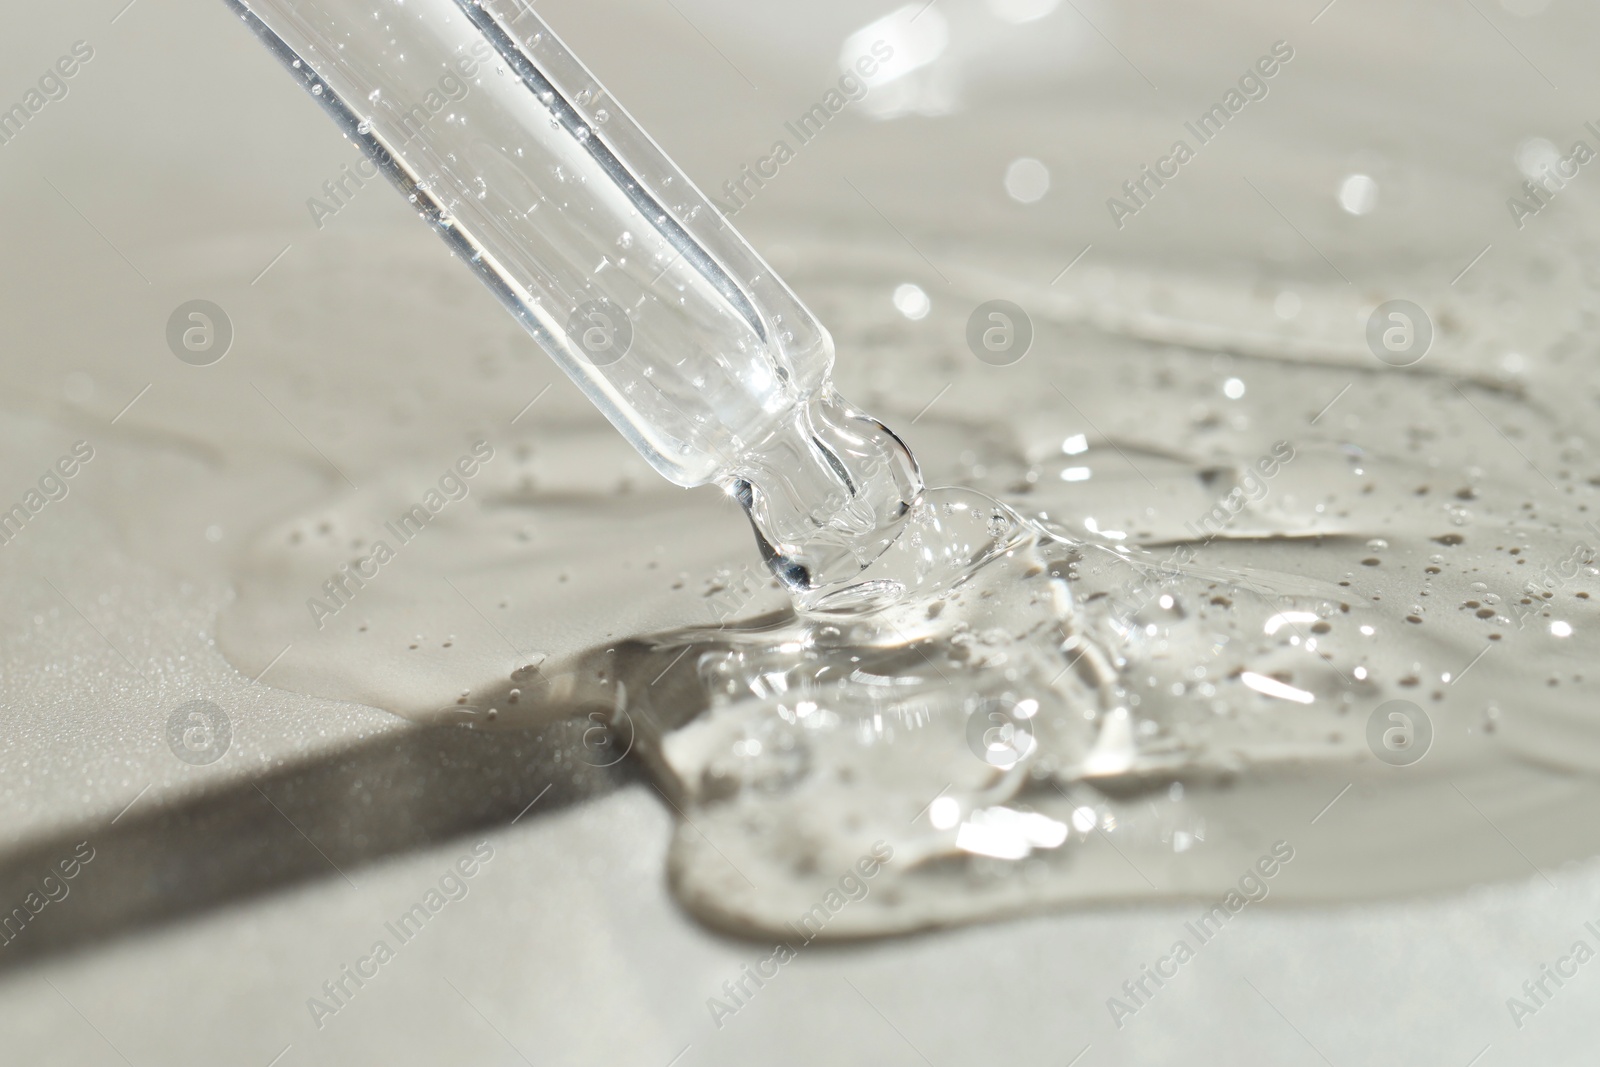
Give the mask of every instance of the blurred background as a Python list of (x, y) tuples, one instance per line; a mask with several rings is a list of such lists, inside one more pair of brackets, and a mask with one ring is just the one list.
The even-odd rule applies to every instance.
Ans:
[[(0, 117), (0, 188), (8, 204), (0, 269), (0, 500), (8, 507), (83, 439), (94, 455), (0, 555), (0, 907), (32, 914), (0, 949), (0, 1026), (8, 1062), (35, 1064), (671, 1064), (1590, 1063), (1600, 982), (1582, 972), (1520, 1027), (1505, 1003), (1595, 912), (1600, 866), (1416, 900), (1262, 911), (1232, 930), (1135, 1018), (1117, 1026), (1105, 1002), (1173, 939), (1189, 910), (1169, 905), (1059, 913), (855, 946), (814, 946), (720, 1027), (705, 1002), (771, 947), (710, 932), (676, 907), (662, 874), (674, 813), (626, 761), (604, 768), (576, 758), (582, 723), (496, 736), (415, 724), (362, 702), (348, 674), (292, 652), (236, 670), (215, 642), (241, 547), (272, 521), (401, 464), (433, 465), (551, 389), (512, 437), (558, 453), (563, 441), (616, 449), (604, 423), (392, 192), (372, 181), (329, 211), (326, 188), (358, 156), (234, 17), (216, 0), (89, 0), (14, 11), (0, 53)], [(1276, 346), (1325, 363), (1365, 356), (1364, 322), (1385, 299), (1424, 303), (1475, 374), (1514, 378), (1524, 356), (1593, 327), (1593, 175), (1530, 193), (1580, 138), (1600, 147), (1600, 78), (1589, 54), (1600, 16), (1573, 0), (1178, 2), (1174, 0), (965, 0), (787, 5), (696, 0), (543, 0), (537, 11), (712, 198), (839, 82), (839, 56), (854, 35), (891, 35), (901, 67), (837, 117), (735, 213), (738, 227), (835, 332), (846, 393), (907, 432), (934, 484), (960, 480), (976, 460), (918, 440), (920, 414), (994, 420), (1004, 387), (939, 388), (975, 368), (963, 331), (976, 302), (1003, 297), (1078, 329), (1238, 356)], [(577, 575), (573, 596), (605, 609), (554, 623), (542, 646), (576, 649), (692, 617), (670, 596), (621, 602), (628, 575)], [(221, 309), (231, 336), (224, 357), (203, 366), (174, 356), (168, 319), (194, 299)], [(451, 901), (369, 979), (344, 977), (397, 918), (435, 889)], [(722, 517), (726, 540), (699, 546), (698, 568), (748, 559), (748, 532), (727, 504), (696, 496), (685, 508)], [(1271, 54), (1279, 68), (1206, 144), (1188, 129)], [(1127, 192), (1181, 138), (1198, 148), (1165, 185)], [(170, 724), (188, 706), (211, 731), (198, 759)], [(1594, 400), (1580, 344), (1566, 351), (1574, 404)], [(882, 346), (925, 352), (925, 375), (873, 360)], [(650, 472), (619, 452), (615, 478), (651, 494)], [(1138, 425), (1139, 404), (1106, 398), (1105, 427)], [(1313, 413), (1339, 388), (1332, 378), (1297, 405)]]

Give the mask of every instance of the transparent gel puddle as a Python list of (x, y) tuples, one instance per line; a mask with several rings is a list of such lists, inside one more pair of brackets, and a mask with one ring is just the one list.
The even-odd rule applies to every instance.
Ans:
[[(913, 442), (931, 470), (975, 488), (925, 490), (893, 545), (862, 577), (885, 608), (863, 615), (836, 601), (800, 616), (754, 562), (737, 508), (698, 510), (644, 480), (618, 495), (568, 475), (539, 448), (487, 465), (476, 497), (316, 636), (310, 660), (277, 680), (424, 718), (511, 729), (563, 714), (592, 721), (581, 761), (639, 760), (679, 817), (667, 872), (679, 900), (707, 923), (746, 934), (783, 934), (881, 841), (894, 850), (866, 897), (830, 911), (821, 937), (871, 937), (1070, 904), (1223, 894), (1278, 840), (1297, 851), (1271, 889), (1275, 899), (1333, 900), (1454, 888), (1495, 878), (1536, 877), (1600, 851), (1598, 821), (1569, 817), (1600, 802), (1600, 730), (1587, 674), (1600, 648), (1590, 466), (1558, 397), (1451, 376), (1269, 359), (1219, 364), (1217, 354), (1098, 334), (1087, 356), (1042, 352), (1007, 385), (1008, 409), (923, 419)], [(268, 531), (243, 563), (219, 641), (241, 670), (259, 668), (305, 625), (290, 589), (315, 588), (405, 490), (347, 496)], [(615, 636), (575, 649), (560, 625), (563, 610), (618, 613)], [(1354, 383), (1360, 417), (1307, 422), (1346, 383)], [(1111, 413), (1137, 374), (1143, 434)], [(1215, 391), (1237, 374), (1256, 406), (1229, 408)], [(1487, 415), (1519, 438), (1520, 453), (1472, 422)], [(1291, 456), (1266, 477), (1260, 460), (1281, 444)], [(1048, 392), (1060, 380), (1073, 389), (1067, 405)], [(700, 615), (705, 625), (651, 624)]]
[[(1499, 707), (1521, 718), (1589, 714), (1576, 687), (1534, 709), (1521, 706), (1532, 680), (1501, 664), (1460, 700), (1443, 681), (1416, 677), (1416, 663), (1472, 650), (1373, 608), (1335, 584), (1259, 569), (1245, 575), (1173, 565), (1170, 555), (1066, 541), (978, 493), (929, 490), (904, 536), (915, 542), (928, 526), (988, 527), (976, 564), (946, 571), (943, 588), (866, 617), (780, 617), (760, 626), (692, 630), (607, 649), (577, 668), (580, 688), (610, 704), (587, 757), (598, 762), (628, 750), (642, 758), (683, 818), (672, 852), (672, 884), (687, 905), (708, 922), (746, 933), (782, 933), (879, 841), (895, 849), (877, 893), (831, 916), (828, 936), (869, 936), (966, 921), (1054, 904), (1224, 892), (1275, 840), (1297, 841), (1310, 876), (1286, 882), (1285, 897), (1336, 898), (1447, 886), (1527, 869), (1527, 860), (1484, 839), (1477, 855), (1455, 856), (1433, 844), (1484, 818), (1465, 800), (1489, 778), (1505, 789), (1507, 764), (1523, 763), (1530, 791), (1537, 777), (1519, 740), (1531, 723), (1501, 730)], [(1414, 730), (1432, 731), (1420, 762), (1370, 739), (1369, 713), (1400, 700)], [(1359, 783), (1366, 819), (1313, 824), (1322, 808)], [(1372, 787), (1395, 823), (1372, 836)]]

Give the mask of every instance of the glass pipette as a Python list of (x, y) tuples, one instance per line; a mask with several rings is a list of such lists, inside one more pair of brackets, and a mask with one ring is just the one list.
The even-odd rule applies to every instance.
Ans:
[(719, 484), (745, 506), (770, 569), (805, 607), (864, 598), (840, 593), (891, 544), (923, 488), (917, 465), (900, 440), (880, 422), (848, 406), (832, 388), (833, 341), (816, 318), (523, 0), (225, 0), (652, 466), (679, 486)]

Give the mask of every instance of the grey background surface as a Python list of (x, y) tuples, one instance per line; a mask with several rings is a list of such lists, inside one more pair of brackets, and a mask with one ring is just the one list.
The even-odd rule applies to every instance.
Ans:
[[(661, 873), (674, 820), (652, 788), (624, 770), (601, 773), (572, 763), (570, 729), (489, 744), (424, 733), (379, 711), (282, 693), (231, 671), (208, 642), (227, 549), (200, 536), (207, 523), (248, 528), (249, 510), (175, 516), (187, 574), (130, 559), (112, 532), (120, 510), (163, 506), (119, 494), (153, 472), (123, 470), (109, 447), (72, 504), (84, 533), (36, 538), (0, 559), (0, 880), (8, 909), (81, 839), (97, 849), (72, 889), (0, 953), (0, 1059), (17, 1064), (849, 1064), (1575, 1064), (1592, 1062), (1600, 965), (1587, 966), (1518, 1030), (1505, 999), (1600, 920), (1600, 867), (1588, 862), (1445, 898), (1343, 908), (1249, 909), (1119, 1031), (1105, 1001), (1179, 937), (1193, 905), (1049, 915), (870, 945), (810, 948), (720, 1028), (705, 1002), (770, 947), (714, 936), (675, 909)], [(1048, 219), (978, 206), (962, 225), (1001, 244), (1019, 233), (1069, 253), (1106, 235), (1104, 199), (1164, 135), (1279, 36), (1295, 39), (1304, 63), (1251, 136), (1283, 144), (1284, 167), (1325, 202), (1343, 164), (1319, 174), (1307, 144), (1339, 161), (1379, 144), (1392, 160), (1441, 159), (1455, 182), (1489, 190), (1464, 214), (1449, 189), (1412, 188), (1388, 238), (1317, 237), (1379, 258), (1386, 243), (1457, 249), (1462, 264), (1487, 243), (1520, 239), (1500, 204), (1519, 182), (1510, 155), (1532, 133), (1562, 141), (1597, 111), (1593, 15), (1564, 0), (1526, 17), (1490, 0), (1445, 4), (1165, 4), (1064, 4), (1034, 27), (1009, 27), (971, 0), (937, 0), (965, 34), (957, 119), (854, 124), (801, 160), (739, 222), (760, 248), (816, 220), (869, 221), (839, 173), (873, 183), (924, 222), (955, 212), (969, 186), (996, 187), (1006, 159), (1035, 154), (1053, 170)], [(290, 307), (260, 272), (317, 278), (321, 242), (357, 254), (367, 241), (434, 242), (392, 193), (376, 188), (319, 231), (304, 203), (352, 152), (219, 2), (95, 0), (14, 10), (0, 45), (0, 103), (10, 105), (77, 39), (96, 55), (0, 155), (6, 234), (0, 259), (6, 492), (26, 485), (58, 452), (53, 425), (101, 428), (146, 383), (170, 433), (188, 449), (164, 476), (202, 478), (206, 396), (163, 349), (166, 313), (186, 298), (218, 298), (241, 324), (331, 316), (364, 285), (358, 272), (326, 276), (326, 305)], [(539, 10), (703, 187), (715, 189), (829, 82), (840, 40), (889, 6), (551, 2)], [(1248, 193), (1219, 158), (1162, 202), (1162, 224), (1129, 228), (1121, 254), (1201, 259), (1213, 248), (1254, 255)], [(494, 852), (469, 887), (319, 1028), (306, 1003), (481, 840)], [(201, 768), (174, 760), (163, 737), (171, 708), (201, 695), (227, 705), (235, 735), (226, 758)], [(497, 310), (477, 293), (430, 316), (436, 335)], [(1311, 811), (1283, 815), (1296, 847), (1316, 847)], [(284, 442), (282, 426), (261, 433), (265, 452)], [(1381, 792), (1340, 803), (1383, 806)], [(1481, 848), (1508, 847), (1486, 826)]]

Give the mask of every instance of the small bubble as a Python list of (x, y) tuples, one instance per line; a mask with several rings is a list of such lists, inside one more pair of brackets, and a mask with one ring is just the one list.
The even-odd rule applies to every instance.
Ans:
[(1018, 203), (1031, 204), (1043, 198), (1050, 188), (1050, 174), (1048, 168), (1039, 160), (1029, 157), (1021, 157), (1010, 163), (1005, 173), (1004, 186), (1008, 195)]
[(1561, 161), (1561, 152), (1553, 142), (1541, 137), (1535, 137), (1524, 141), (1517, 148), (1513, 156), (1513, 160), (1520, 171), (1529, 179), (1538, 180), (1545, 177), (1545, 170)]
[(918, 321), (926, 317), (931, 309), (931, 301), (926, 293), (920, 286), (908, 282), (898, 285), (893, 292), (892, 301), (895, 308), (906, 318), (913, 321)]
[(1337, 198), (1341, 208), (1347, 213), (1357, 217), (1369, 214), (1376, 208), (1378, 201), (1378, 185), (1369, 175), (1355, 173), (1347, 176), (1340, 185)]

